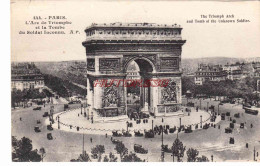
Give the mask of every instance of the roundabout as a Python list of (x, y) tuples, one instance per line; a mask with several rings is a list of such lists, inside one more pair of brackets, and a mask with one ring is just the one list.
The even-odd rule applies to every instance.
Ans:
[[(95, 121), (92, 123), (90, 119), (89, 119), (83, 115), (80, 108), (76, 108), (55, 114), (54, 113), (53, 117), (55, 121), (52, 126), (53, 128), (69, 132), (73, 132), (89, 134), (95, 134), (102, 135), (106, 134), (108, 135), (112, 135), (112, 131), (120, 131), (118, 132), (128, 131), (133, 134), (136, 131), (142, 132), (147, 131), (151, 129), (155, 126), (165, 125), (169, 125), (170, 128), (175, 127), (178, 129), (182, 124), (185, 128), (191, 126), (191, 130), (195, 130), (196, 125), (199, 127), (202, 119), (202, 126), (206, 123), (210, 123), (210, 113), (202, 110), (198, 110), (198, 112), (194, 109), (191, 110), (190, 115), (186, 112), (178, 111), (175, 115), (164, 117), (155, 117), (157, 118), (151, 117), (145, 119), (141, 119), (140, 123), (138, 123), (132, 119), (131, 121), (126, 115), (126, 118), (120, 118), (107, 121)], [(220, 119), (218, 116), (214, 123), (218, 123)], [(127, 123), (132, 123), (132, 127), (127, 127)], [(50, 124), (49, 119), (46, 119), (45, 123)]]

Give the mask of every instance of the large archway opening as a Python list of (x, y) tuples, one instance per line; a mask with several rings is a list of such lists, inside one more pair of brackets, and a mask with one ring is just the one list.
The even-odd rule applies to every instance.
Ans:
[[(129, 114), (133, 112), (145, 112), (149, 113), (151, 108), (153, 107), (152, 98), (152, 90), (150, 86), (144, 86), (146, 81), (148, 83), (151, 78), (151, 74), (154, 70), (154, 67), (152, 63), (145, 59), (141, 58), (137, 58), (132, 60), (127, 64), (126, 69), (126, 75), (127, 73), (126, 79), (130, 81), (128, 81), (128, 85), (126, 89), (127, 95), (127, 111)], [(138, 86), (137, 82), (141, 83), (142, 86)]]

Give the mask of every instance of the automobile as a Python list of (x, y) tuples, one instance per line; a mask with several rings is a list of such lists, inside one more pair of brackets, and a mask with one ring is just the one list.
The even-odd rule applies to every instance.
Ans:
[(244, 123), (240, 123), (240, 128), (244, 128)]
[(235, 142), (234, 137), (230, 137), (229, 145), (230, 144), (234, 144)]
[(219, 105), (223, 105), (222, 101), (221, 103), (220, 101)]
[(47, 129), (51, 131), (52, 129), (53, 131), (53, 129), (52, 125), (47, 125)]
[(237, 113), (235, 114), (234, 115), (235, 118), (240, 118), (240, 113)]
[(210, 125), (211, 124), (207, 124), (207, 123), (203, 125), (203, 129), (208, 129)]
[(122, 143), (122, 141), (115, 139), (112, 138), (111, 140), (113, 144), (115, 144)]
[(148, 130), (150, 131), (145, 131), (145, 138), (154, 138), (154, 134), (153, 130)]
[(40, 124), (42, 122), (39, 120), (37, 120), (37, 124)]
[(232, 128), (227, 127), (226, 129), (225, 127), (225, 133), (232, 133)]
[(223, 112), (221, 115), (221, 120), (225, 120), (225, 114)]
[(176, 126), (174, 127), (169, 129), (169, 133), (174, 133), (176, 130)]
[(172, 152), (171, 148), (168, 148), (168, 145), (162, 145), (162, 148), (165, 153), (172, 153)]
[(45, 117), (49, 116), (49, 113), (48, 112), (44, 112), (43, 117)]
[(136, 137), (141, 137), (145, 135), (139, 131), (135, 132), (134, 132)]
[(258, 110), (249, 109), (245, 109), (245, 113), (254, 115), (258, 115)]
[(114, 137), (121, 137), (123, 135), (120, 133), (117, 132), (119, 131), (112, 131), (113, 138)]
[(185, 133), (191, 133), (192, 131), (191, 126), (190, 126), (185, 129)]
[(35, 126), (34, 129), (35, 132), (41, 132), (40, 128), (38, 127), (40, 126)]
[(33, 110), (41, 110), (41, 107), (35, 107), (37, 108), (33, 108)]
[(226, 116), (230, 116), (230, 112), (226, 112)]
[(214, 107), (216, 106), (212, 105), (208, 108), (210, 109), (214, 109)]
[(149, 118), (150, 117), (149, 114), (143, 113), (143, 118)]
[(68, 104), (64, 104), (64, 111), (69, 108), (69, 105)]
[(136, 153), (147, 154), (148, 152), (148, 150), (144, 149), (141, 145), (135, 144), (134, 145), (134, 150)]
[(194, 107), (194, 103), (192, 102), (188, 102), (187, 105), (189, 107)]
[(131, 134), (127, 131), (125, 132), (123, 132), (123, 136), (126, 137), (131, 137), (133, 135)]
[(53, 138), (51, 133), (47, 133), (47, 138), (48, 140), (52, 140)]
[(234, 123), (230, 123), (229, 127), (233, 129), (234, 127)]

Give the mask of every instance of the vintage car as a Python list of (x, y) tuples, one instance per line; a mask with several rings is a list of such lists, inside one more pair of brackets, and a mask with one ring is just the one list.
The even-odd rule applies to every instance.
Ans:
[(258, 110), (250, 109), (245, 108), (245, 113), (254, 115), (258, 115)]
[(203, 125), (203, 129), (208, 129), (210, 126), (210, 124), (207, 124), (207, 123)]
[(244, 128), (244, 123), (240, 123), (240, 128)]
[(230, 116), (230, 112), (226, 112), (226, 116)]
[(64, 104), (64, 111), (69, 108), (69, 105), (68, 104)]
[(147, 154), (148, 152), (148, 150), (144, 149), (141, 145), (135, 144), (134, 145), (134, 150), (136, 153)]
[(171, 148), (168, 148), (168, 145), (162, 145), (162, 148), (165, 153), (172, 153), (172, 152)]
[(41, 121), (39, 120), (37, 120), (37, 124), (41, 124)]
[(154, 138), (154, 134), (153, 130), (148, 130), (150, 131), (145, 131), (145, 138)]
[(145, 134), (141, 133), (139, 132), (141, 131), (137, 131), (136, 133), (135, 131), (135, 136), (137, 137), (141, 137)]
[(176, 130), (176, 125), (174, 128), (170, 128), (169, 131), (169, 133), (174, 133)]
[(52, 140), (53, 138), (51, 133), (47, 133), (47, 138), (48, 140)]
[(221, 120), (225, 120), (225, 114), (223, 112), (221, 115)]
[(233, 129), (234, 127), (234, 123), (230, 123), (229, 127)]
[(49, 116), (49, 113), (48, 112), (44, 112), (43, 117), (45, 117)]
[(123, 136), (126, 137), (131, 137), (133, 135), (131, 134), (127, 131), (126, 132), (122, 132)]
[(187, 105), (189, 107), (194, 107), (194, 103), (192, 102), (188, 102)]
[(35, 126), (34, 129), (35, 132), (41, 132), (40, 128), (38, 127), (40, 126)]
[(189, 127), (185, 128), (185, 133), (191, 133), (192, 131), (192, 129), (190, 125)]
[(225, 133), (232, 133), (232, 128), (227, 127), (226, 129), (225, 127)]
[(115, 139), (111, 138), (112, 143), (115, 144), (122, 143), (122, 141)]
[(47, 125), (47, 129), (51, 131), (52, 129), (53, 131), (53, 129), (52, 125)]
[(120, 133), (117, 132), (119, 131), (112, 131), (113, 138), (114, 137), (121, 137), (123, 135)]
[(210, 109), (214, 109), (215, 107), (216, 106), (212, 105), (208, 108)]
[(234, 137), (230, 137), (230, 141), (229, 142), (230, 144), (234, 144), (235, 142)]
[(235, 114), (234, 115), (235, 118), (240, 118), (240, 113), (237, 113)]
[(33, 108), (33, 110), (41, 110), (41, 107), (35, 107), (37, 108)]

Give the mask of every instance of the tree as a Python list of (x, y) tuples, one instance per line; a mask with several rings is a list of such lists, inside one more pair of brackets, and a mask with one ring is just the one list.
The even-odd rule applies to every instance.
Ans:
[(173, 158), (173, 160), (175, 155), (177, 157), (177, 161), (179, 162), (183, 161), (181, 159), (184, 155), (184, 154), (186, 147), (182, 145), (184, 144), (177, 138), (176, 139), (173, 144), (172, 148)]
[(83, 154), (79, 154), (81, 155), (77, 158), (79, 159), (72, 159), (69, 161), (74, 162), (91, 162), (91, 160), (89, 156), (86, 152), (85, 150)]
[(46, 152), (44, 148), (42, 146), (42, 149), (41, 147), (39, 151), (41, 155), (41, 159), (43, 163), (43, 159), (46, 155)]
[(199, 151), (195, 149), (191, 148), (190, 147), (186, 153), (188, 158), (187, 159), (188, 162), (195, 162), (199, 153)]
[(117, 157), (113, 154), (111, 153), (113, 152), (110, 152), (109, 157), (109, 161), (112, 162), (117, 162)]
[(91, 154), (92, 158), (97, 159), (98, 159), (98, 162), (100, 162), (102, 158), (102, 154), (106, 152), (105, 151), (104, 145), (95, 145), (97, 146), (91, 149), (92, 156)]
[(120, 159), (122, 160), (123, 157), (127, 154), (128, 154), (128, 150), (122, 142), (118, 143), (117, 142), (115, 149), (118, 154), (120, 154)]
[(197, 157), (197, 161), (200, 162), (209, 162), (208, 158), (206, 156), (202, 155), (201, 157)]
[(143, 162), (143, 160), (142, 160), (134, 153), (130, 152), (130, 154), (124, 155), (124, 156), (121, 161), (124, 162)]
[(41, 155), (38, 154), (38, 150), (37, 149), (33, 150), (32, 141), (28, 138), (24, 137), (20, 140), (18, 140), (14, 137), (12, 137), (12, 147), (13, 145), (12, 159), (13, 161), (28, 162), (37, 162), (41, 161)]
[(105, 155), (103, 161), (104, 162), (109, 162), (109, 159), (107, 155)]

